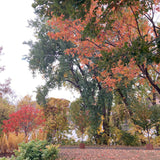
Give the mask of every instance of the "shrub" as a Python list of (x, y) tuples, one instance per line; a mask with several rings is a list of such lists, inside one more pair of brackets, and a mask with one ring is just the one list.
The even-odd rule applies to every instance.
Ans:
[(153, 140), (153, 144), (156, 146), (160, 146), (160, 136), (156, 136)]
[(47, 141), (31, 141), (27, 143), (24, 143), (20, 144), (19, 149), (20, 150), (16, 151), (15, 150), (16, 160), (50, 160), (50, 157), (53, 160), (55, 160), (58, 156), (58, 147), (51, 145), (49, 145)]
[(14, 156), (11, 156), (11, 158), (5, 157), (0, 158), (0, 160), (16, 160)]
[(0, 140), (0, 152), (3, 153), (12, 152), (16, 149), (18, 149), (18, 144), (23, 142), (25, 139), (25, 135), (22, 133), (21, 133), (17, 135), (14, 133), (7, 133), (9, 134), (5, 134), (1, 135)]
[(130, 133), (129, 133), (125, 131), (121, 131), (122, 134), (119, 143), (120, 141), (120, 144), (128, 146), (138, 146), (139, 145), (138, 138)]
[(47, 146), (46, 147), (43, 151), (42, 158), (42, 159), (47, 160), (56, 160), (54, 159), (58, 158), (58, 150), (56, 146), (52, 144)]

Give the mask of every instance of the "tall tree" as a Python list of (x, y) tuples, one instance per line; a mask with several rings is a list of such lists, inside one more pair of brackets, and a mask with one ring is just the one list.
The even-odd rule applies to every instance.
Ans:
[[(62, 10), (55, 10), (57, 6), (61, 8), (70, 5), (75, 9), (73, 1), (53, 1), (53, 3), (58, 5), (48, 6), (52, 14), (49, 23), (53, 30), (48, 35), (52, 38), (57, 39), (59, 38), (68, 41), (70, 41), (75, 45), (74, 48), (66, 49), (64, 53), (73, 55), (78, 54), (80, 61), (84, 66), (87, 65), (96, 70), (98, 65), (99, 69), (98, 68), (99, 74), (95, 77), (99, 82), (103, 84), (104, 88), (117, 90), (123, 99), (125, 104), (128, 106), (127, 99), (121, 91), (119, 87), (123, 82), (124, 88), (132, 79), (133, 81), (136, 77), (142, 85), (146, 80), (154, 88), (151, 88), (160, 94), (159, 82), (157, 78), (151, 75), (157, 73), (159, 78), (159, 28), (154, 19), (155, 15), (159, 12), (159, 1), (128, 1), (130, 2), (122, 1), (91, 1), (94, 3), (89, 3), (89, 1), (84, 1), (77, 5), (85, 5), (84, 9), (88, 4), (88, 10), (85, 14), (85, 19), (70, 18), (70, 14), (66, 15)], [(94, 61), (92, 57), (99, 57), (98, 64)], [(58, 32), (54, 32), (56, 28), (59, 28)], [(56, 7), (54, 11), (52, 11), (52, 7)], [(62, 14), (55, 14), (58, 12)], [(59, 16), (57, 18), (53, 15)], [(34, 2), (38, 5), (38, 2)], [(104, 7), (105, 5), (110, 7)], [(71, 13), (72, 15), (76, 12)]]
[[(65, 40), (70, 41), (76, 45), (76, 49), (72, 49), (66, 50), (66, 53), (72, 51), (73, 56), (77, 52), (79, 53), (79, 57), (82, 63), (87, 64), (89, 63), (93, 66), (92, 60), (90, 58), (94, 56), (102, 57), (104, 64), (106, 64), (106, 60), (110, 59), (110, 62), (112, 70), (108, 70), (108, 64), (103, 67), (102, 77), (101, 82), (102, 82), (112, 88), (115, 87), (115, 82), (120, 81), (122, 76), (125, 74), (130, 79), (141, 74), (153, 87), (159, 94), (160, 92), (159, 85), (155, 81), (150, 74), (150, 65), (155, 63), (153, 62), (159, 63), (159, 28), (157, 24), (154, 19), (157, 12), (159, 12), (159, 1), (156, 0), (152, 1), (119, 1), (115, 0), (107, 1), (80, 1), (76, 2), (72, 1), (59, 1), (55, 0), (51, 1), (42, 1), (39, 5), (39, 1), (35, 1), (34, 6), (36, 11), (46, 11), (50, 13), (52, 18), (50, 23), (54, 30), (57, 26), (59, 28), (59, 32), (52, 32), (49, 34), (51, 38), (61, 38)], [(80, 13), (80, 8), (83, 12), (82, 6), (84, 9), (84, 15), (82, 14), (80, 17), (76, 15)], [(159, 66), (154, 67), (155, 71), (159, 72), (158, 71)], [(68, 10), (64, 10), (65, 6), (70, 6)], [(98, 50), (102, 54), (95, 54)], [(121, 68), (121, 76), (118, 75)], [(70, 12), (70, 10), (74, 10), (74, 12)], [(79, 51), (83, 49), (83, 53)], [(54, 15), (59, 16), (56, 18)], [(59, 8), (59, 10), (55, 9)]]
[[(95, 70), (91, 70), (93, 69), (88, 65), (82, 66), (79, 59), (78, 55), (73, 56), (70, 54), (65, 55), (64, 49), (68, 48), (73, 47), (72, 43), (60, 39), (54, 40), (56, 39), (50, 39), (47, 34), (50, 29), (44, 21), (40, 22), (40, 18), (38, 22), (32, 22), (32, 25), (36, 27), (37, 33), (38, 41), (34, 44), (30, 42), (28, 43), (31, 47), (30, 54), (27, 58), (29, 62), (31, 70), (34, 72), (38, 70), (46, 79), (46, 85), (39, 88), (37, 98), (40, 104), (42, 104), (42, 99), (44, 104), (46, 103), (45, 97), (50, 89), (56, 87), (57, 85), (60, 87), (65, 84), (65, 85), (74, 87), (78, 91), (80, 92), (82, 98), (86, 108), (94, 111), (90, 113), (91, 115), (92, 123), (95, 128), (95, 132), (97, 130), (96, 125), (98, 128), (100, 121), (100, 115), (104, 113), (106, 118), (106, 112), (111, 110), (107, 110), (106, 105), (95, 98), (97, 95), (101, 94), (101, 96), (98, 96), (98, 99), (102, 97), (107, 97), (103, 88), (96, 78), (92, 78), (94, 77), (99, 73)], [(94, 58), (96, 62), (99, 58)]]

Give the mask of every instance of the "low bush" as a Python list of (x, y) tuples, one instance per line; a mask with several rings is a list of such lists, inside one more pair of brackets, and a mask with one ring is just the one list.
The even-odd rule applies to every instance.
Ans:
[(4, 157), (0, 158), (0, 160), (16, 160), (14, 156), (10, 157), (12, 158)]
[(16, 160), (56, 160), (54, 159), (58, 158), (58, 146), (55, 146), (51, 144), (47, 144), (49, 143), (46, 141), (31, 141), (27, 143), (24, 143), (20, 144), (19, 148), (16, 152), (15, 150)]
[(13, 151), (15, 152), (15, 156), (13, 156), (10, 158), (5, 158), (7, 157), (0, 158), (0, 160), (54, 160), (58, 158), (58, 152), (59, 154), (58, 146), (56, 146), (52, 144), (50, 144), (46, 141), (42, 141), (38, 140), (40, 141), (31, 141), (27, 143), (24, 143), (24, 142), (20, 144), (18, 150)]

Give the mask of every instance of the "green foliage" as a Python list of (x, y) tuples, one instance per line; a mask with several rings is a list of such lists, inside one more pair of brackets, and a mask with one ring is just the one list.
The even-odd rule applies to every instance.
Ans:
[[(32, 5), (36, 12), (36, 13), (40, 15), (51, 16), (50, 12), (52, 11), (54, 15), (59, 16), (62, 14), (67, 18), (77, 19), (82, 18), (80, 19), (85, 19), (86, 15), (90, 10), (91, 5), (92, 1), (90, 0), (69, 0), (71, 1), (66, 0), (60, 1), (62, 0), (50, 0), (52, 1), (44, 0), (34, 0), (34, 2)], [(96, 8), (94, 9), (92, 14), (97, 15), (97, 10), (98, 12), (99, 7), (101, 7), (102, 14), (100, 15), (102, 23), (107, 18), (113, 14), (114, 14), (113, 10), (119, 11), (120, 13), (121, 9), (122, 8), (128, 6), (134, 6), (137, 2), (138, 1), (140, 2), (142, 6), (144, 6), (145, 7), (138, 9), (140, 10), (139, 12), (143, 13), (144, 9), (146, 12), (150, 7), (151, 4), (153, 4), (153, 1), (147, 0), (146, 2), (138, 0), (129, 0), (120, 2), (116, 0), (108, 0), (106, 1), (102, 0), (98, 0), (97, 3)], [(108, 7), (102, 7), (104, 6), (110, 6)]]
[(8, 120), (9, 118), (9, 114), (13, 112), (14, 111), (14, 107), (12, 105), (11, 106), (7, 100), (0, 97), (0, 135), (2, 131), (1, 125), (2, 126), (4, 120)]
[(159, 124), (160, 120), (159, 115), (160, 117), (160, 109), (159, 105), (153, 105), (150, 107), (148, 107), (144, 105), (145, 106), (139, 106), (134, 108), (134, 117), (133, 115), (132, 119), (134, 123), (135, 124), (143, 128), (143, 130), (147, 130), (146, 131), (150, 129), (152, 129), (150, 128), (157, 124)]
[(136, 146), (140, 145), (139, 140), (138, 142), (138, 137), (134, 135), (132, 135), (132, 134), (125, 131), (121, 131), (121, 137), (119, 141), (119, 144), (127, 146)]
[(16, 160), (16, 158), (12, 155), (10, 158), (6, 157), (8, 158), (4, 157), (0, 158), (0, 160)]
[(83, 105), (84, 105), (82, 99), (77, 99), (77, 100), (71, 103), (69, 112), (71, 120), (72, 121), (75, 128), (79, 131), (82, 136), (82, 142), (83, 140), (83, 135), (86, 131), (89, 126), (90, 123), (89, 118), (89, 110), (86, 110)]
[(134, 114), (132, 118), (132, 120), (134, 123), (136, 125), (142, 128), (143, 131), (147, 131), (148, 136), (148, 140), (150, 144), (150, 131), (154, 126), (159, 125), (160, 119), (159, 120), (160, 110), (159, 105), (153, 105), (150, 107), (146, 106), (145, 104), (141, 104), (134, 108)]
[(45, 160), (53, 160), (57, 159), (58, 155), (58, 151), (57, 147), (52, 144), (45, 147), (47, 148), (43, 150), (42, 158)]
[(151, 123), (154, 124), (159, 124), (160, 120), (160, 105), (156, 104), (158, 105), (155, 105), (151, 106), (150, 110), (152, 113), (150, 119), (151, 119)]
[(17, 156), (17, 160), (30, 159), (37, 160), (41, 160), (42, 158), (42, 149), (44, 149), (46, 147), (47, 143), (46, 141), (32, 141), (28, 143), (24, 143), (20, 144), (19, 150), (15, 152), (16, 156)]
[(150, 120), (151, 112), (147, 107), (143, 106), (139, 106), (139, 108), (137, 108), (133, 118), (132, 119), (135, 125), (137, 125), (143, 128), (144, 132), (146, 130), (152, 129), (151, 128), (152, 125)]
[(50, 159), (55, 160), (58, 156), (58, 151), (57, 147), (52, 145), (52, 144), (49, 145), (47, 141), (31, 141), (27, 143), (24, 143), (20, 144), (19, 149), (20, 150), (16, 151), (15, 150), (16, 160), (52, 160)]
[[(33, 26), (37, 32), (36, 33), (37, 39), (38, 41), (34, 43), (28, 41), (28, 45), (31, 47), (29, 56), (26, 56), (27, 61), (28, 59), (30, 69), (34, 72), (38, 71), (42, 74), (46, 81), (45, 85), (38, 88), (37, 91), (37, 100), (39, 104), (45, 106), (47, 102), (46, 97), (49, 91), (50, 90), (58, 86), (59, 87), (65, 86), (73, 88), (81, 94), (82, 99), (85, 108), (90, 109), (92, 114), (90, 117), (93, 125), (92, 126), (96, 132), (99, 125), (100, 112), (102, 112), (102, 106), (100, 105), (96, 106), (95, 99), (97, 92), (100, 93), (98, 89), (102, 88), (101, 84), (95, 79), (93, 79), (93, 74), (95, 78), (98, 74), (97, 70), (92, 70), (92, 68), (88, 66), (81, 68), (80, 60), (76, 54), (74, 56), (70, 55), (66, 55), (64, 52), (65, 49), (74, 47), (71, 42), (67, 42), (59, 39), (57, 40), (49, 38), (47, 34), (50, 30), (46, 23), (46, 19), (40, 18), (39, 19), (30, 23), (32, 28)], [(94, 61), (98, 60), (95, 57)]]
[(66, 137), (66, 139), (64, 139), (61, 141), (61, 145), (77, 145), (78, 143), (74, 140), (76, 139), (71, 137), (71, 138)]
[[(59, 15), (64, 14), (66, 19), (67, 18), (69, 18), (71, 14), (72, 16), (72, 18), (77, 18), (82, 16), (84, 18), (86, 13), (86, 9), (87, 9), (87, 13), (89, 9), (91, 4), (91, 0), (87, 0), (87, 2), (84, 0), (72, 0), (68, 1), (62, 0), (64, 1), (56, 0), (50, 0), (52, 1), (44, 0), (34, 0), (34, 4), (33, 2), (32, 6), (35, 10), (36, 13), (42, 16), (42, 15), (51, 16), (51, 14), (52, 13), (48, 12), (52, 10), (56, 16), (61, 16)], [(86, 8), (81, 6), (85, 3), (86, 4)], [(75, 9), (76, 7), (76, 11)]]

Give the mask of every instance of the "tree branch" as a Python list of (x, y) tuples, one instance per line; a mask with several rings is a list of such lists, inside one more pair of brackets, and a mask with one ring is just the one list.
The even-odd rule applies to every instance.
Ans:
[(138, 21), (136, 17), (135, 12), (134, 12), (132, 7), (130, 5), (130, 8), (135, 18), (136, 23), (137, 25), (137, 29), (139, 34), (142, 39), (143, 37), (140, 30)]

